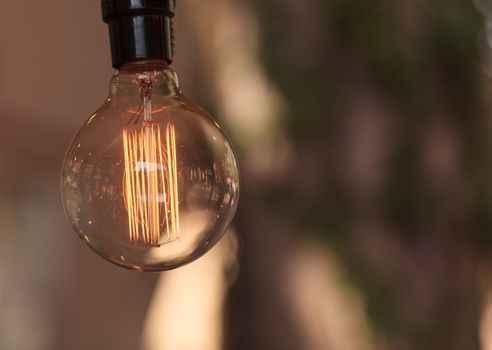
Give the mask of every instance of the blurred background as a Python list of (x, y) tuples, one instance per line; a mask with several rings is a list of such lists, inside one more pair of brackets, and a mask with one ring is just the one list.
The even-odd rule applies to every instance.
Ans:
[(99, 0), (0, 1), (0, 312), (0, 349), (5, 350), (410, 350), (492, 350), (492, 2), (488, 0), (302, 0), (177, 0), (175, 65), (184, 93), (218, 117), (237, 147), (242, 173), (241, 199), (235, 222), (220, 244), (200, 260), (176, 271), (159, 274), (141, 274), (112, 266), (95, 255), (73, 233), (64, 216), (59, 197), (59, 173), (64, 152), (76, 130), (105, 99), (112, 73), (107, 29), (101, 18)]

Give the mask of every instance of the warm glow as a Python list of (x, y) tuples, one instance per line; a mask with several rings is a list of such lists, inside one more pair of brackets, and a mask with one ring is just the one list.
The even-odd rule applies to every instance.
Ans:
[(167, 124), (164, 143), (161, 138), (161, 130), (158, 124), (150, 121), (145, 121), (141, 128), (123, 128), (123, 139), (125, 163), (124, 186), (124, 194), (128, 217), (129, 238), (131, 242), (142, 243), (146, 245), (155, 246), (177, 239), (179, 235), (179, 203), (177, 177), (177, 163), (175, 126), (171, 123)]

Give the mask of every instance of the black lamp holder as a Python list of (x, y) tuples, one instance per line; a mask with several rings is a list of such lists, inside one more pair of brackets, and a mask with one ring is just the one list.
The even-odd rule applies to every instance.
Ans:
[(140, 60), (165, 60), (169, 65), (173, 59), (173, 32), (172, 21), (175, 11), (175, 0), (101, 0), (103, 20), (108, 24), (109, 29), (112, 58), (112, 66), (117, 69), (124, 64)]

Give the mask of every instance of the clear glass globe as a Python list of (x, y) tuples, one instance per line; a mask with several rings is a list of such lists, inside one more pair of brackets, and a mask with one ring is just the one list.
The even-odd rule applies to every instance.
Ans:
[(159, 271), (172, 269), (193, 261), (208, 251), (221, 238), (231, 221), (237, 208), (239, 193), (239, 177), (237, 161), (232, 147), (224, 133), (213, 118), (186, 98), (180, 91), (175, 72), (161, 62), (139, 62), (124, 66), (112, 77), (110, 95), (102, 107), (87, 120), (76, 135), (68, 150), (63, 164), (61, 186), (63, 204), (70, 223), (81, 238), (98, 254), (111, 262), (126, 268), (142, 271)]

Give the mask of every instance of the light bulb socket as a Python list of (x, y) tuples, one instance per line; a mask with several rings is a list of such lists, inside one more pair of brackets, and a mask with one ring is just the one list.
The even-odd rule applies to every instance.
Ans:
[(165, 60), (168, 64), (172, 63), (174, 50), (173, 35), (173, 28), (172, 19), (174, 15), (175, 7), (175, 0), (101, 0), (103, 20), (108, 24), (109, 29), (112, 59), (112, 66), (118, 70), (123, 64), (141, 60)]

